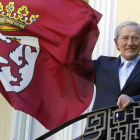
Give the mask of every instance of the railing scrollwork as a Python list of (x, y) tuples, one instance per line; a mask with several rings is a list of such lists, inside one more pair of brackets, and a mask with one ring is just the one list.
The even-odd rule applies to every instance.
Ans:
[(118, 109), (118, 106), (115, 106), (98, 110), (79, 116), (63, 124), (49, 132), (37, 139), (35, 140), (43, 140), (48, 137), (62, 129), (73, 123), (85, 118), (87, 118), (87, 124), (85, 132), (82, 136), (74, 140), (97, 140), (101, 138), (102, 137), (106, 137), (107, 140), (140, 140), (140, 102), (136, 102), (138, 103), (133, 103), (127, 108), (123, 110)]

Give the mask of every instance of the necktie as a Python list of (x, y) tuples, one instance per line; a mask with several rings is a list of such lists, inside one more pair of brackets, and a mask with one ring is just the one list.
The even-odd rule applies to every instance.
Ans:
[(129, 61), (125, 61), (124, 64), (120, 70), (119, 79), (120, 77), (120, 90), (121, 88), (121, 91), (124, 86), (129, 75), (128, 74), (128, 70), (130, 66), (130, 65), (133, 63)]

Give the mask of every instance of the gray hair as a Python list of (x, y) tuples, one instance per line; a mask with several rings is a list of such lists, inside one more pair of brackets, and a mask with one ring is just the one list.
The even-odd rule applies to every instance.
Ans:
[(116, 28), (115, 33), (115, 38), (117, 41), (119, 33), (121, 29), (123, 26), (132, 25), (136, 25), (139, 29), (140, 31), (140, 24), (137, 23), (133, 21), (127, 21), (122, 23)]

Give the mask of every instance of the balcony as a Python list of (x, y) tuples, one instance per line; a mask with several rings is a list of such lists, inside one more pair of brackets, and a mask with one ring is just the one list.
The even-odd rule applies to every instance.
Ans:
[(111, 107), (98, 110), (79, 116), (61, 125), (42, 136), (36, 139), (37, 140), (43, 140), (54, 134), (64, 128), (75, 122), (76, 122), (85, 118), (87, 118), (87, 124), (86, 129), (84, 134), (78, 138), (74, 139), (75, 140), (97, 140), (101, 138), (102, 137), (106, 137), (107, 140), (140, 140), (140, 102), (135, 102), (137, 103), (132, 103), (130, 106), (123, 110), (118, 109), (118, 106), (113, 106)]

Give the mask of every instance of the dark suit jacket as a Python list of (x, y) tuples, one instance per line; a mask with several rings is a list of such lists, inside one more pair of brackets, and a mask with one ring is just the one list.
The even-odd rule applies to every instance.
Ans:
[[(98, 59), (93, 61), (93, 63), (95, 70), (95, 78), (96, 92), (96, 96), (93, 108), (92, 110), (95, 110), (107, 107), (113, 106), (117, 104), (118, 98), (121, 94), (125, 94), (131, 97), (135, 101), (140, 101), (140, 60), (137, 64), (130, 75), (126, 82), (126, 83), (121, 91), (120, 92), (119, 78), (118, 74), (118, 70), (120, 63), (120, 57), (118, 58), (114, 57), (110, 57), (100, 56)], [(103, 132), (103, 134), (100, 140), (106, 140), (106, 132)], [(93, 138), (92, 134), (85, 139)]]
[(135, 101), (140, 101), (140, 60), (137, 64), (130, 75), (126, 82), (126, 83), (121, 91), (120, 90), (119, 79), (118, 74), (118, 70), (120, 63), (120, 58), (112, 57), (100, 56), (98, 59), (93, 61), (93, 63), (95, 70), (95, 79), (96, 91), (96, 95), (95, 104), (94, 102), (93, 110), (95, 110), (107, 107), (116, 105), (117, 103), (118, 98), (121, 94), (125, 94), (131, 97)]

